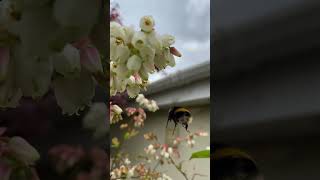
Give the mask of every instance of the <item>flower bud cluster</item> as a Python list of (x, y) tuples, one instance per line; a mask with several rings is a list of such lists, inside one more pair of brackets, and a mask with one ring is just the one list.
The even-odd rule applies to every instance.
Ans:
[(159, 108), (156, 102), (157, 101), (151, 100), (147, 100), (149, 99), (145, 98), (143, 94), (139, 94), (136, 99), (136, 102), (140, 104), (139, 105), (143, 107), (144, 108), (148, 109), (148, 111), (154, 112), (158, 110), (159, 110)]
[[(34, 168), (33, 167), (40, 157), (40, 155), (34, 147), (30, 145), (27, 141), (20, 137), (8, 137), (4, 136), (5, 131), (6, 133), (6, 128), (0, 127), (0, 179), (8, 180), (13, 175), (19, 174), (17, 178), (22, 179), (31, 179), (38, 180), (39, 178)], [(30, 177), (26, 177), (25, 172), (31, 172)]]
[(112, 105), (111, 103), (110, 108), (110, 124), (114, 124), (118, 122), (123, 119), (121, 113), (122, 115), (123, 110), (117, 105)]

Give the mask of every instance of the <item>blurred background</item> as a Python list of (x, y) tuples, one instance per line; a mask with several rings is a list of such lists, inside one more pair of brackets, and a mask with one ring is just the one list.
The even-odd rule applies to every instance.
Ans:
[[(25, 139), (34, 147), (39, 151), (41, 157), (36, 166), (40, 179), (53, 180), (59, 178), (53, 169), (49, 160), (48, 153), (49, 150), (62, 144), (67, 144), (75, 147), (80, 146), (85, 150), (89, 150), (93, 147), (98, 147), (104, 150), (109, 147), (107, 136), (99, 139), (93, 139), (93, 132), (83, 127), (82, 119), (89, 109), (87, 108), (80, 112), (79, 116), (75, 115), (71, 116), (63, 115), (61, 110), (57, 104), (53, 92), (49, 91), (47, 95), (40, 99), (35, 101), (28, 98), (23, 98), (20, 103), (19, 107), (11, 109), (0, 109), (0, 127), (6, 127), (7, 131), (5, 135), (10, 137), (17, 136), (23, 137)], [(107, 93), (101, 87), (97, 87), (95, 96), (92, 102), (104, 102), (107, 98)]]
[(320, 1), (288, 0), (214, 0), (213, 5), (211, 23), (212, 24), (211, 35), (213, 42), (212, 55), (214, 71), (214, 75), (211, 80), (214, 88), (214, 118), (211, 128), (213, 141), (226, 143), (246, 149), (257, 161), (266, 179), (281, 180), (320, 179), (319, 169), (318, 165), (320, 161), (320, 145), (319, 141), (320, 133), (320, 78), (320, 20)]

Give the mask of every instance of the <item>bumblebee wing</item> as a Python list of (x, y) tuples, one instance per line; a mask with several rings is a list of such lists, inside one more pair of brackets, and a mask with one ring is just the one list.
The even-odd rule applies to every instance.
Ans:
[(173, 108), (170, 108), (168, 113), (168, 117), (166, 127), (168, 126), (169, 120), (170, 122), (173, 118), (174, 113)]
[(169, 117), (167, 121), (166, 127), (166, 129), (170, 120), (171, 122), (171, 119)]

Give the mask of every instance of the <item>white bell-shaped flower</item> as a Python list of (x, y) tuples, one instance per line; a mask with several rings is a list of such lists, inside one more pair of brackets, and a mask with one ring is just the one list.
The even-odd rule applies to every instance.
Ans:
[(67, 114), (71, 115), (74, 114), (78, 114), (79, 110), (83, 110), (87, 105), (90, 105), (92, 99), (95, 93), (95, 87), (96, 85), (92, 77), (89, 72), (83, 71), (82, 71), (79, 78), (73, 79), (69, 79), (61, 77), (57, 77), (53, 82), (55, 95), (58, 105), (62, 108), (63, 114)]
[(106, 122), (107, 113), (107, 109), (108, 109), (105, 103), (100, 102), (98, 103), (94, 103), (91, 107), (89, 111), (85, 116), (83, 120), (83, 124), (86, 128), (94, 130), (94, 137), (98, 138), (101, 137), (106, 134), (108, 130)]
[(145, 32), (149, 32), (153, 31), (153, 29), (155, 25), (155, 24), (154, 20), (152, 16), (143, 16), (140, 20), (140, 28)]
[(175, 37), (171, 35), (166, 34), (161, 36), (162, 42), (163, 47), (169, 47), (175, 43)]
[(144, 47), (145, 45), (146, 47), (147, 41), (146, 36), (144, 32), (139, 31), (135, 33), (132, 39), (132, 42), (131, 42), (134, 47), (138, 49), (140, 49)]
[(161, 52), (163, 47), (162, 42), (161, 36), (159, 34), (158, 35), (156, 31), (152, 31), (151, 33), (147, 34), (146, 35), (147, 41), (150, 46), (156, 50), (156, 54), (160, 53)]
[(41, 97), (48, 92), (49, 88), (51, 84), (51, 79), (53, 72), (53, 65), (51, 59), (44, 59), (33, 57), (28, 56), (23, 54), (18, 47), (13, 50), (14, 54), (13, 58), (15, 66), (15, 73), (17, 85), (22, 91), (24, 96), (35, 98)]
[(51, 9), (46, 7), (36, 9), (32, 10), (24, 11), (20, 21), (16, 23), (16, 24), (12, 30), (14, 34), (18, 35), (21, 41), (22, 48), (24, 54), (28, 56), (37, 56), (43, 58), (48, 58), (54, 51), (50, 47), (50, 42), (55, 39), (56, 33), (59, 27), (52, 17)]
[(55, 71), (63, 75), (64, 77), (71, 78), (79, 77), (80, 75), (81, 70), (80, 59), (80, 54), (78, 49), (69, 44), (67, 44), (64, 48), (62, 52), (55, 54), (51, 57), (54, 67)]
[(128, 59), (127, 66), (128, 69), (134, 71), (139, 71), (141, 67), (142, 61), (142, 60), (139, 56), (135, 55), (132, 56)]
[(140, 91), (140, 87), (136, 85), (132, 85), (134, 86), (128, 86), (127, 88), (127, 92), (130, 98), (134, 98), (138, 95)]
[(40, 155), (36, 149), (30, 145), (27, 141), (20, 137), (13, 137), (9, 140), (8, 144), (9, 148), (13, 151), (15, 155), (27, 165), (34, 165), (36, 161), (40, 159)]

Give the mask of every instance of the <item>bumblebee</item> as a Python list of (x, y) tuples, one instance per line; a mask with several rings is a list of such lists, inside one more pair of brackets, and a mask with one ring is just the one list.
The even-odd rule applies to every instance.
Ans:
[(224, 145), (218, 144), (214, 144), (213, 157), (213, 179), (218, 180), (263, 180), (263, 177), (258, 168), (257, 164), (253, 158), (243, 151), (239, 149)]
[(188, 127), (189, 125), (192, 121), (192, 117), (191, 113), (188, 109), (181, 107), (172, 107), (174, 108), (170, 108), (168, 116), (167, 124), (166, 125), (166, 129), (167, 127), (169, 122), (172, 121), (173, 121), (175, 125), (174, 127), (173, 134), (174, 134), (175, 129), (178, 123), (179, 125), (179, 123), (187, 130), (185, 131), (189, 132)]

